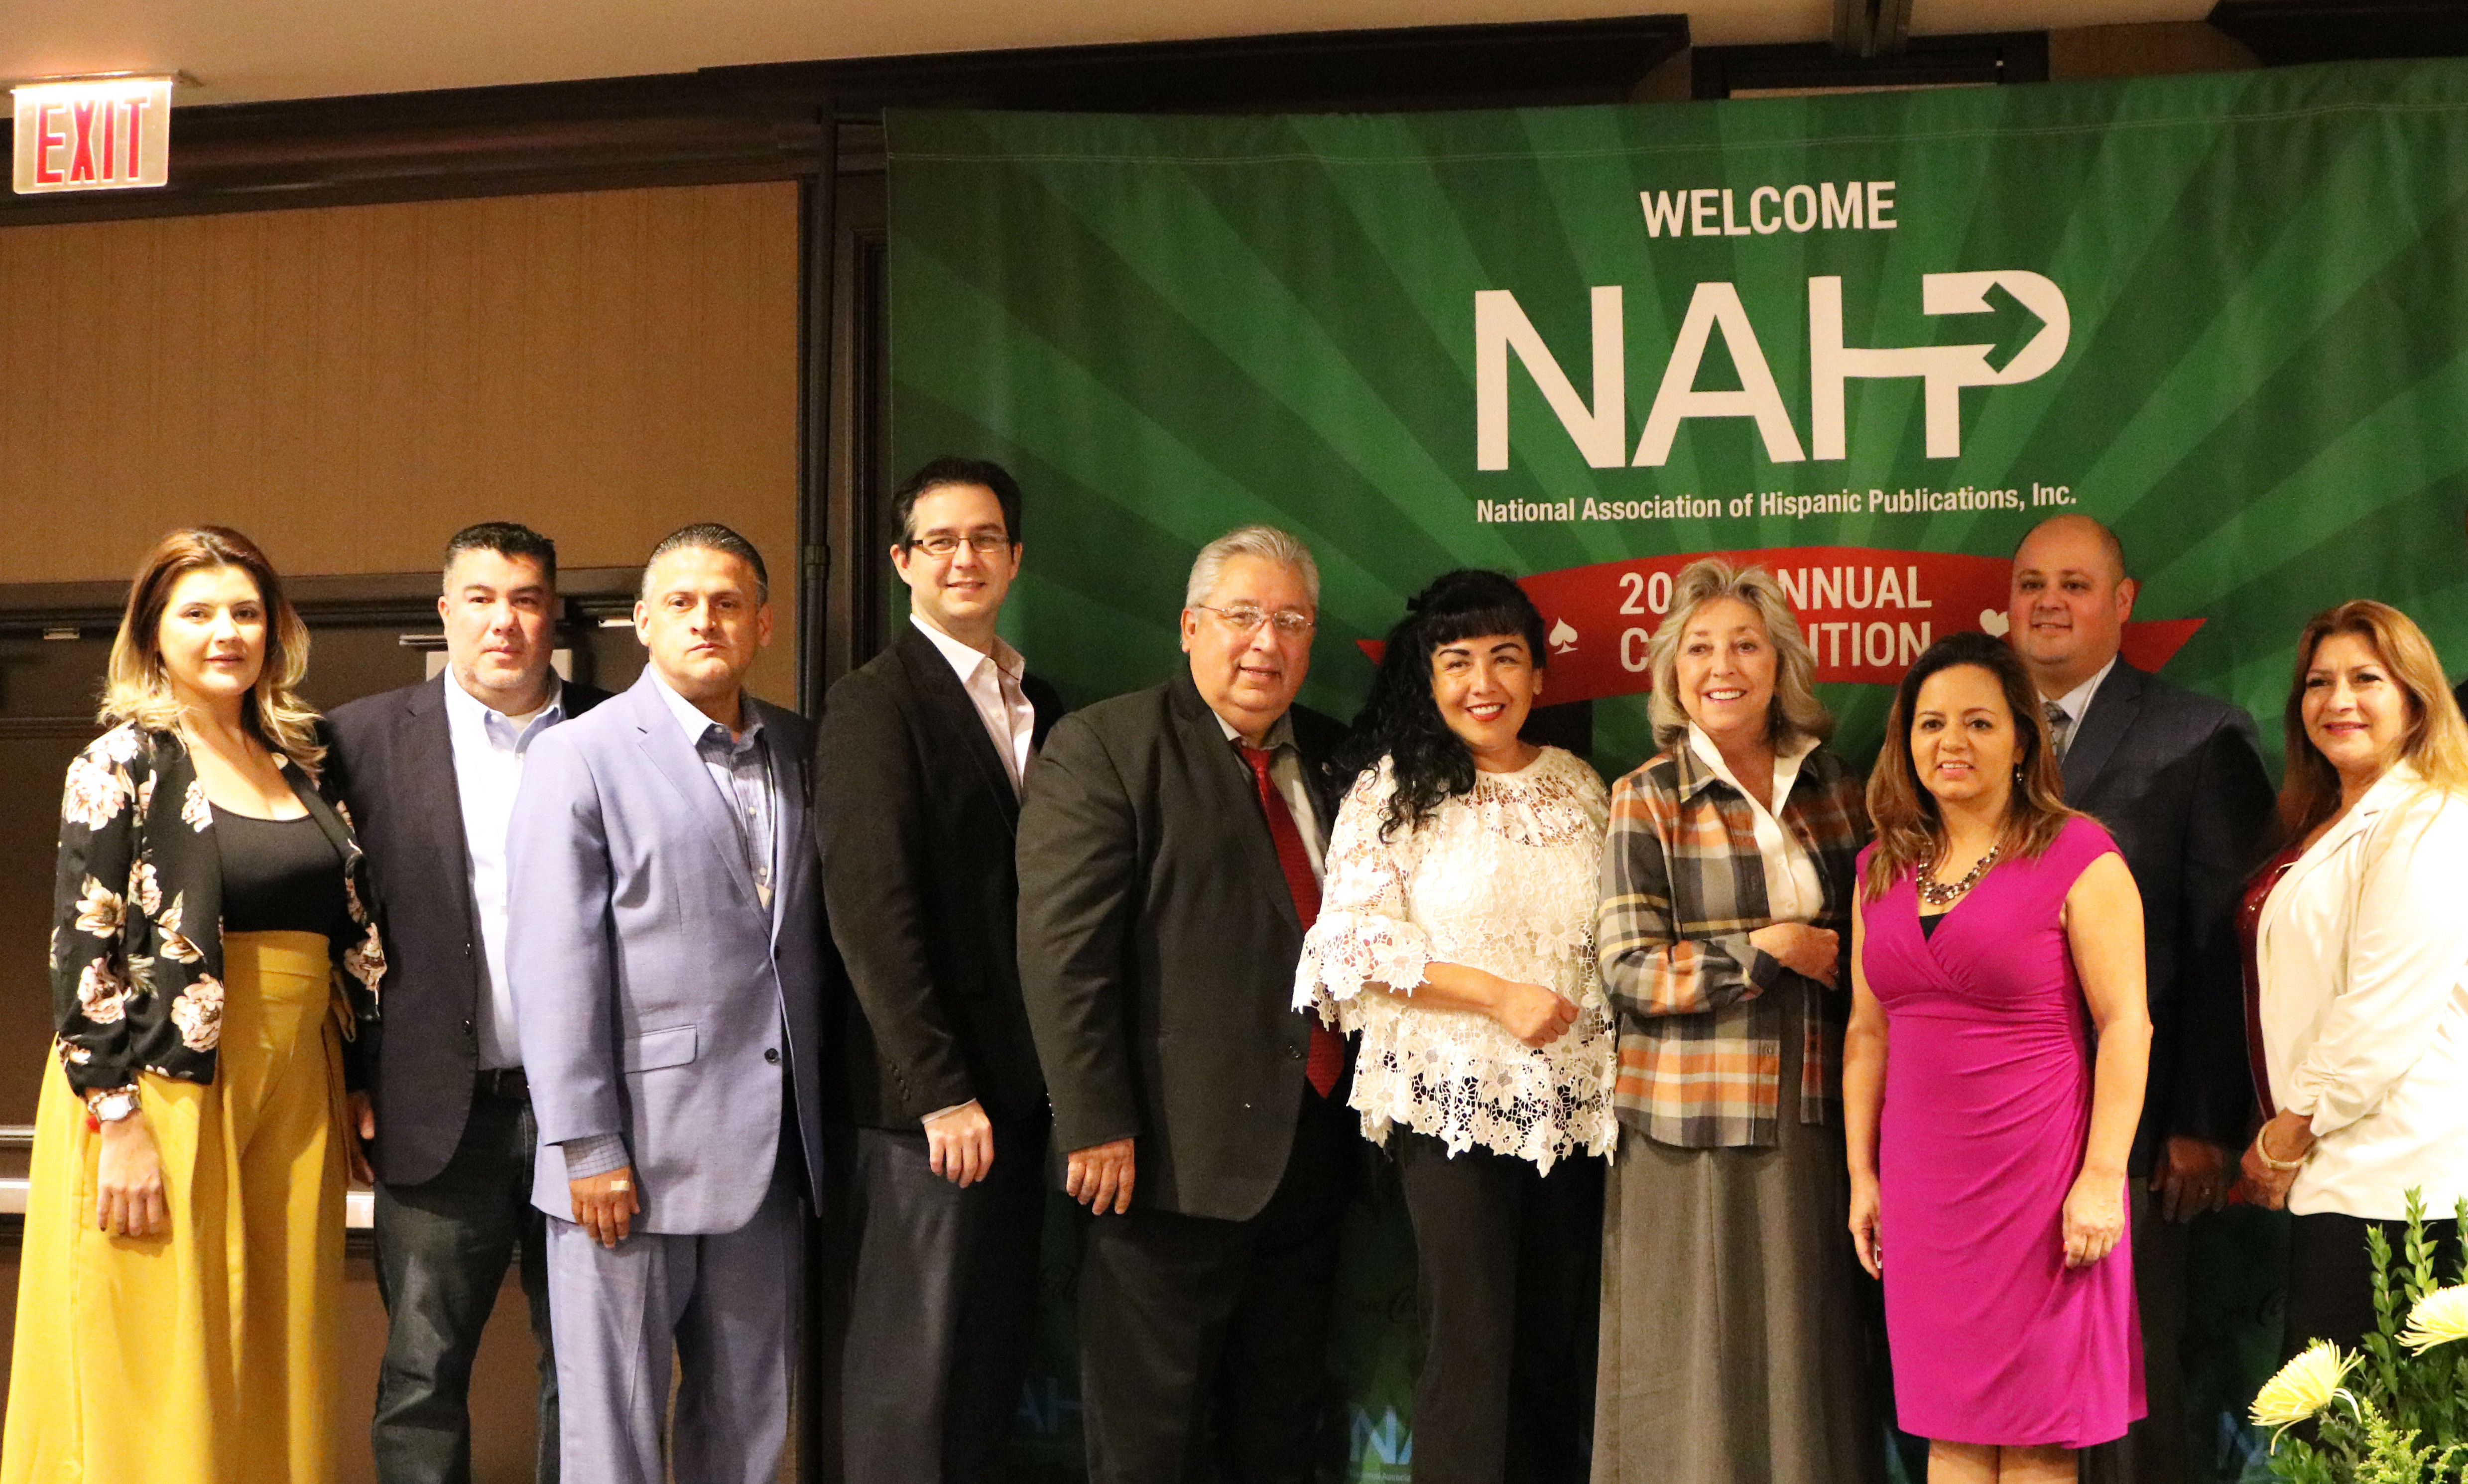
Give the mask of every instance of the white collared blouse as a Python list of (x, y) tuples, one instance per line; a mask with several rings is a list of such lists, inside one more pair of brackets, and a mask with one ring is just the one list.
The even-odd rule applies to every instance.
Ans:
[(2381, 1221), (2403, 1218), (2408, 1190), (2419, 1189), (2430, 1216), (2446, 1217), (2468, 1189), (2468, 799), (2433, 788), (2404, 763), (2390, 770), (2293, 864), (2264, 903), (2257, 930), (2260, 1028), (2272, 1098), (2280, 1108), (2309, 1115), (2319, 1144), (2291, 1187), (2288, 1209), (2298, 1214), (2337, 1213)]

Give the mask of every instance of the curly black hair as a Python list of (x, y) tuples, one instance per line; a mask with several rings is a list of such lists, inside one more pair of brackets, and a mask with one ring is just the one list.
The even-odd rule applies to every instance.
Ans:
[(1444, 799), (1472, 791), (1476, 777), (1472, 753), (1442, 719), (1432, 694), (1432, 656), (1440, 648), (1465, 639), (1495, 634), (1521, 635), (1538, 671), (1548, 663), (1543, 619), (1528, 596), (1506, 575), (1484, 569), (1460, 569), (1441, 575), (1408, 602), (1405, 617), (1390, 631), (1370, 696), (1335, 757), (1341, 776), (1358, 777), (1390, 759), (1396, 786), (1380, 831), (1384, 840), (1400, 828), (1418, 829)]

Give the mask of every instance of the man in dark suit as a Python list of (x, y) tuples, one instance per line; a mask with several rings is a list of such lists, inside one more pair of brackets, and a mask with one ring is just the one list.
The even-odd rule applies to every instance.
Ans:
[(857, 1250), (841, 1403), (845, 1478), (875, 1484), (971, 1484), (1001, 1479), (1036, 1312), (1044, 1198), (1040, 1170), (1050, 1120), (1016, 968), (1014, 842), (1023, 776), (1061, 703), (994, 629), (1021, 554), (1019, 488), (998, 464), (948, 457), (931, 461), (895, 493), (901, 537), (890, 558), (910, 591), (910, 623), (880, 654), (833, 686), (820, 722), (815, 767), (825, 904), (853, 990), (843, 1026), (843, 1054), (857, 1143), (851, 1183)]
[(2116, 839), (2142, 897), (2148, 1000), (2154, 1034), (2144, 1107), (2129, 1165), (2133, 1247), (2144, 1347), (2149, 1414), (2122, 1440), (2087, 1454), (2087, 1481), (2175, 1481), (2191, 1476), (2180, 1349), (2185, 1323), (2186, 1222), (2220, 1204), (2234, 1175), (2252, 1103), (2233, 910), (2274, 800), (2251, 719), (2238, 707), (2173, 686), (2122, 661), (2118, 648), (2137, 592), (2114, 535), (2086, 515), (2059, 515), (2038, 525), (2016, 549), (2009, 609), (2012, 641), (2035, 680), (2061, 760), (2067, 802), (2097, 817)]
[(1190, 576), (1180, 629), (1189, 668), (1166, 683), (1098, 703), (1059, 722), (1040, 758), (1019, 821), (1019, 961), (1023, 991), (1050, 1093), (1066, 1194), (1091, 1208), (1079, 1288), (1084, 1418), (1091, 1480), (1170, 1483), (1208, 1472), (1194, 1455), (1212, 1452), (1223, 1476), (1259, 1484), (1310, 1480), (1325, 1389), (1323, 1352), (1340, 1215), (1363, 1144), (1345, 1101), (1343, 1043), (1291, 1005), (1301, 937), (1317, 909), (1319, 858), (1337, 800), (1324, 763), (1339, 730), (1329, 719), (1291, 704), (1308, 668), (1318, 579), (1308, 551), (1282, 531), (1247, 526), (1204, 547)]
[(581, 719), (552, 731), (533, 749), (510, 822), (510, 971), (542, 1145), (532, 1199), (544, 1212), (562, 1418), (561, 1469), (577, 1484), (660, 1484), (665, 1478), (751, 1484), (775, 1478), (786, 1441), (806, 1221), (821, 1192), (822, 1002), (833, 965), (822, 920), (810, 800), (811, 728), (799, 717), (750, 696), (743, 677), (773, 627), (759, 552), (731, 529), (706, 522), (671, 534), (648, 561), (633, 619), (649, 662), (636, 685)]
[(553, 673), (556, 558), (551, 540), (516, 523), (486, 523), (457, 532), (446, 546), (440, 611), (446, 643), (445, 671), (428, 681), (348, 703), (331, 714), (329, 759), (367, 856), (388, 965), (385, 1027), (374, 1082), (377, 1275), (391, 1318), (372, 1435), (377, 1477), (386, 1484), (462, 1484), (470, 1477), (468, 1388), (473, 1358), (510, 1262), (517, 1255), (538, 1353), (537, 1478), (558, 1478), (558, 1407), (540, 1216), (530, 1206), (535, 1137), (506, 971), (506, 823), (528, 745), (547, 729), (593, 708), (606, 694)]

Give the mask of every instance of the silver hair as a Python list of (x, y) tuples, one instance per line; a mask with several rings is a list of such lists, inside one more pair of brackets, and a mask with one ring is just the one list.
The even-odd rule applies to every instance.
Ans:
[(1676, 578), (1669, 612), (1654, 635), (1648, 658), (1653, 686), (1650, 709), (1657, 744), (1676, 747), (1686, 736), (1690, 719), (1678, 695), (1677, 660), (1681, 634), (1699, 611), (1710, 603), (1728, 598), (1745, 604), (1758, 615), (1777, 656), (1768, 740), (1778, 748), (1802, 736), (1823, 741), (1831, 735), (1834, 719), (1813, 693), (1815, 659), (1779, 582), (1761, 566), (1739, 567), (1711, 557), (1689, 564)]
[(1215, 589), (1228, 561), (1237, 557), (1249, 557), (1279, 563), (1299, 574), (1315, 611), (1321, 586), (1317, 567), (1308, 548), (1298, 538), (1282, 530), (1265, 525), (1249, 525), (1228, 532), (1205, 545), (1195, 559), (1186, 586), (1186, 608), (1200, 606)]

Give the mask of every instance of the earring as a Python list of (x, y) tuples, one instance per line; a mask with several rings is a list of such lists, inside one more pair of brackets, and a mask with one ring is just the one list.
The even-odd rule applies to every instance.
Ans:
[(2013, 778), (2016, 783), (2022, 783), (2024, 775), (2022, 765), (2018, 763), (2013, 766)]

